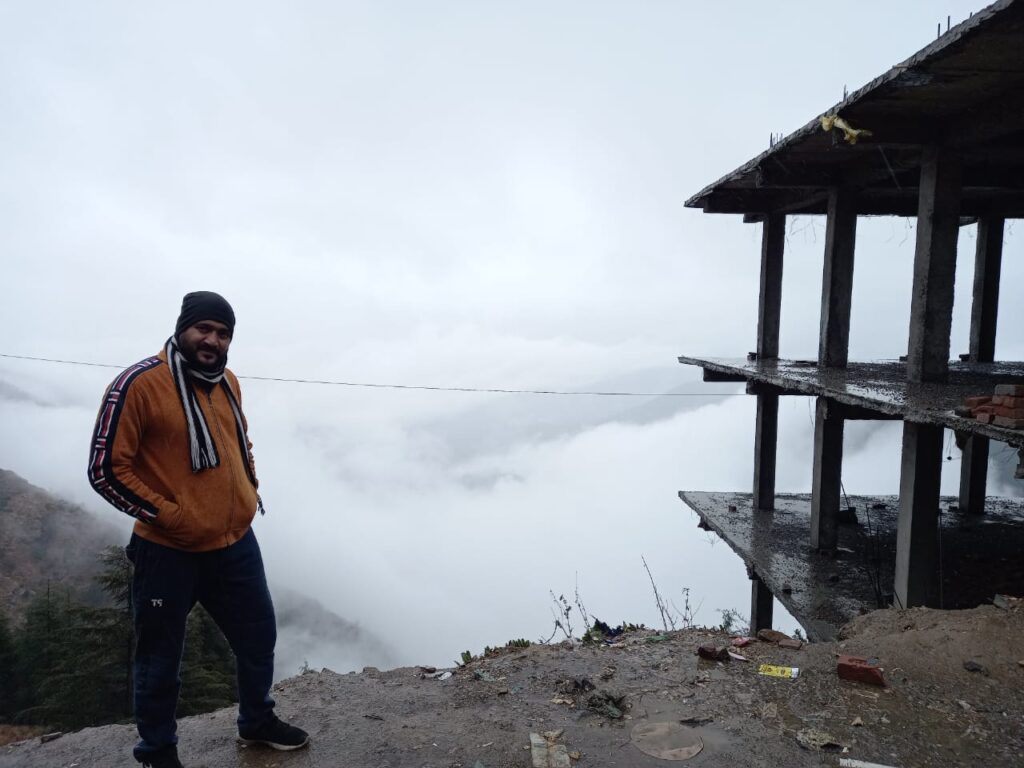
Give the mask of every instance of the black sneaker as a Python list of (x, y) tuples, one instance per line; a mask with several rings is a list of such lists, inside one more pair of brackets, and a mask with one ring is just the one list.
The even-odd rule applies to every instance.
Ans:
[(308, 734), (301, 729), (281, 721), (276, 715), (272, 715), (270, 719), (258, 727), (245, 730), (239, 730), (239, 742), (246, 745), (263, 744), (278, 750), (286, 751), (298, 749), (307, 746), (309, 739)]
[(145, 768), (184, 768), (178, 757), (177, 750), (175, 745), (170, 745), (148, 755), (141, 760), (141, 765)]

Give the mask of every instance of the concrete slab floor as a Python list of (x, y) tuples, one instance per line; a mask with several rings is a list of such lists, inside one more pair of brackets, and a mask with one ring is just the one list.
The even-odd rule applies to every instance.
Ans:
[(1018, 447), (1024, 447), (1024, 430), (1011, 430), (956, 416), (952, 410), (968, 396), (992, 394), (997, 383), (1024, 383), (1024, 362), (968, 363), (950, 362), (948, 383), (911, 384), (906, 381), (906, 364), (898, 361), (852, 362), (847, 368), (821, 368), (816, 361), (774, 359), (749, 361), (740, 359), (679, 357), (680, 363), (698, 366), (715, 373), (740, 377), (746, 380), (775, 386), (794, 394), (829, 397), (846, 404), (872, 409), (917, 423), (937, 425), (985, 436)]
[[(680, 491), (680, 498), (754, 570), (805, 629), (812, 640), (832, 640), (841, 626), (864, 612), (892, 604), (898, 496), (852, 496), (848, 498), (857, 522), (839, 525), (839, 549), (833, 554), (818, 553), (809, 546), (811, 495), (777, 495), (775, 512), (753, 515), (751, 494)], [(940, 510), (940, 571), (942, 608), (966, 608), (988, 603), (995, 594), (1024, 595), (1024, 499), (987, 498), (985, 515), (960, 514), (955, 497), (943, 498)]]

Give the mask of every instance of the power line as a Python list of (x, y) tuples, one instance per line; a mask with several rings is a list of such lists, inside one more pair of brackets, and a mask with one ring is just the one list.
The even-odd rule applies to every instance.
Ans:
[[(340, 386), (358, 388), (476, 393), (548, 395), (567, 396), (644, 397), (746, 397), (745, 393), (732, 393), (666, 392), (662, 393), (607, 391), (571, 391), (544, 389), (528, 389), (453, 387), (364, 382), (243, 375), (236, 375), (240, 379), (286, 383)], [(0, 353), (0, 357), (10, 359), (104, 368), (123, 370), (128, 366), (121, 365)]]

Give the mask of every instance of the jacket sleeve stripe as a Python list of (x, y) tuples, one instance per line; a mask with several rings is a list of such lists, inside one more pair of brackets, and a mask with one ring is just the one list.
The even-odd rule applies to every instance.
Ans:
[(157, 508), (134, 493), (118, 480), (112, 469), (112, 448), (119, 418), (125, 402), (125, 396), (130, 385), (141, 373), (161, 363), (158, 357), (151, 357), (127, 369), (115, 379), (108, 391), (94, 431), (88, 474), (91, 486), (112, 505), (129, 515), (148, 522), (157, 516)]

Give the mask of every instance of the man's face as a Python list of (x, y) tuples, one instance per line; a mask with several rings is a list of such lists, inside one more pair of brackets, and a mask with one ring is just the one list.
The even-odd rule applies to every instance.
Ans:
[(182, 331), (178, 338), (179, 349), (190, 364), (202, 370), (211, 371), (217, 370), (225, 364), (227, 354), (232, 338), (229, 328), (225, 324), (211, 320), (203, 320)]

